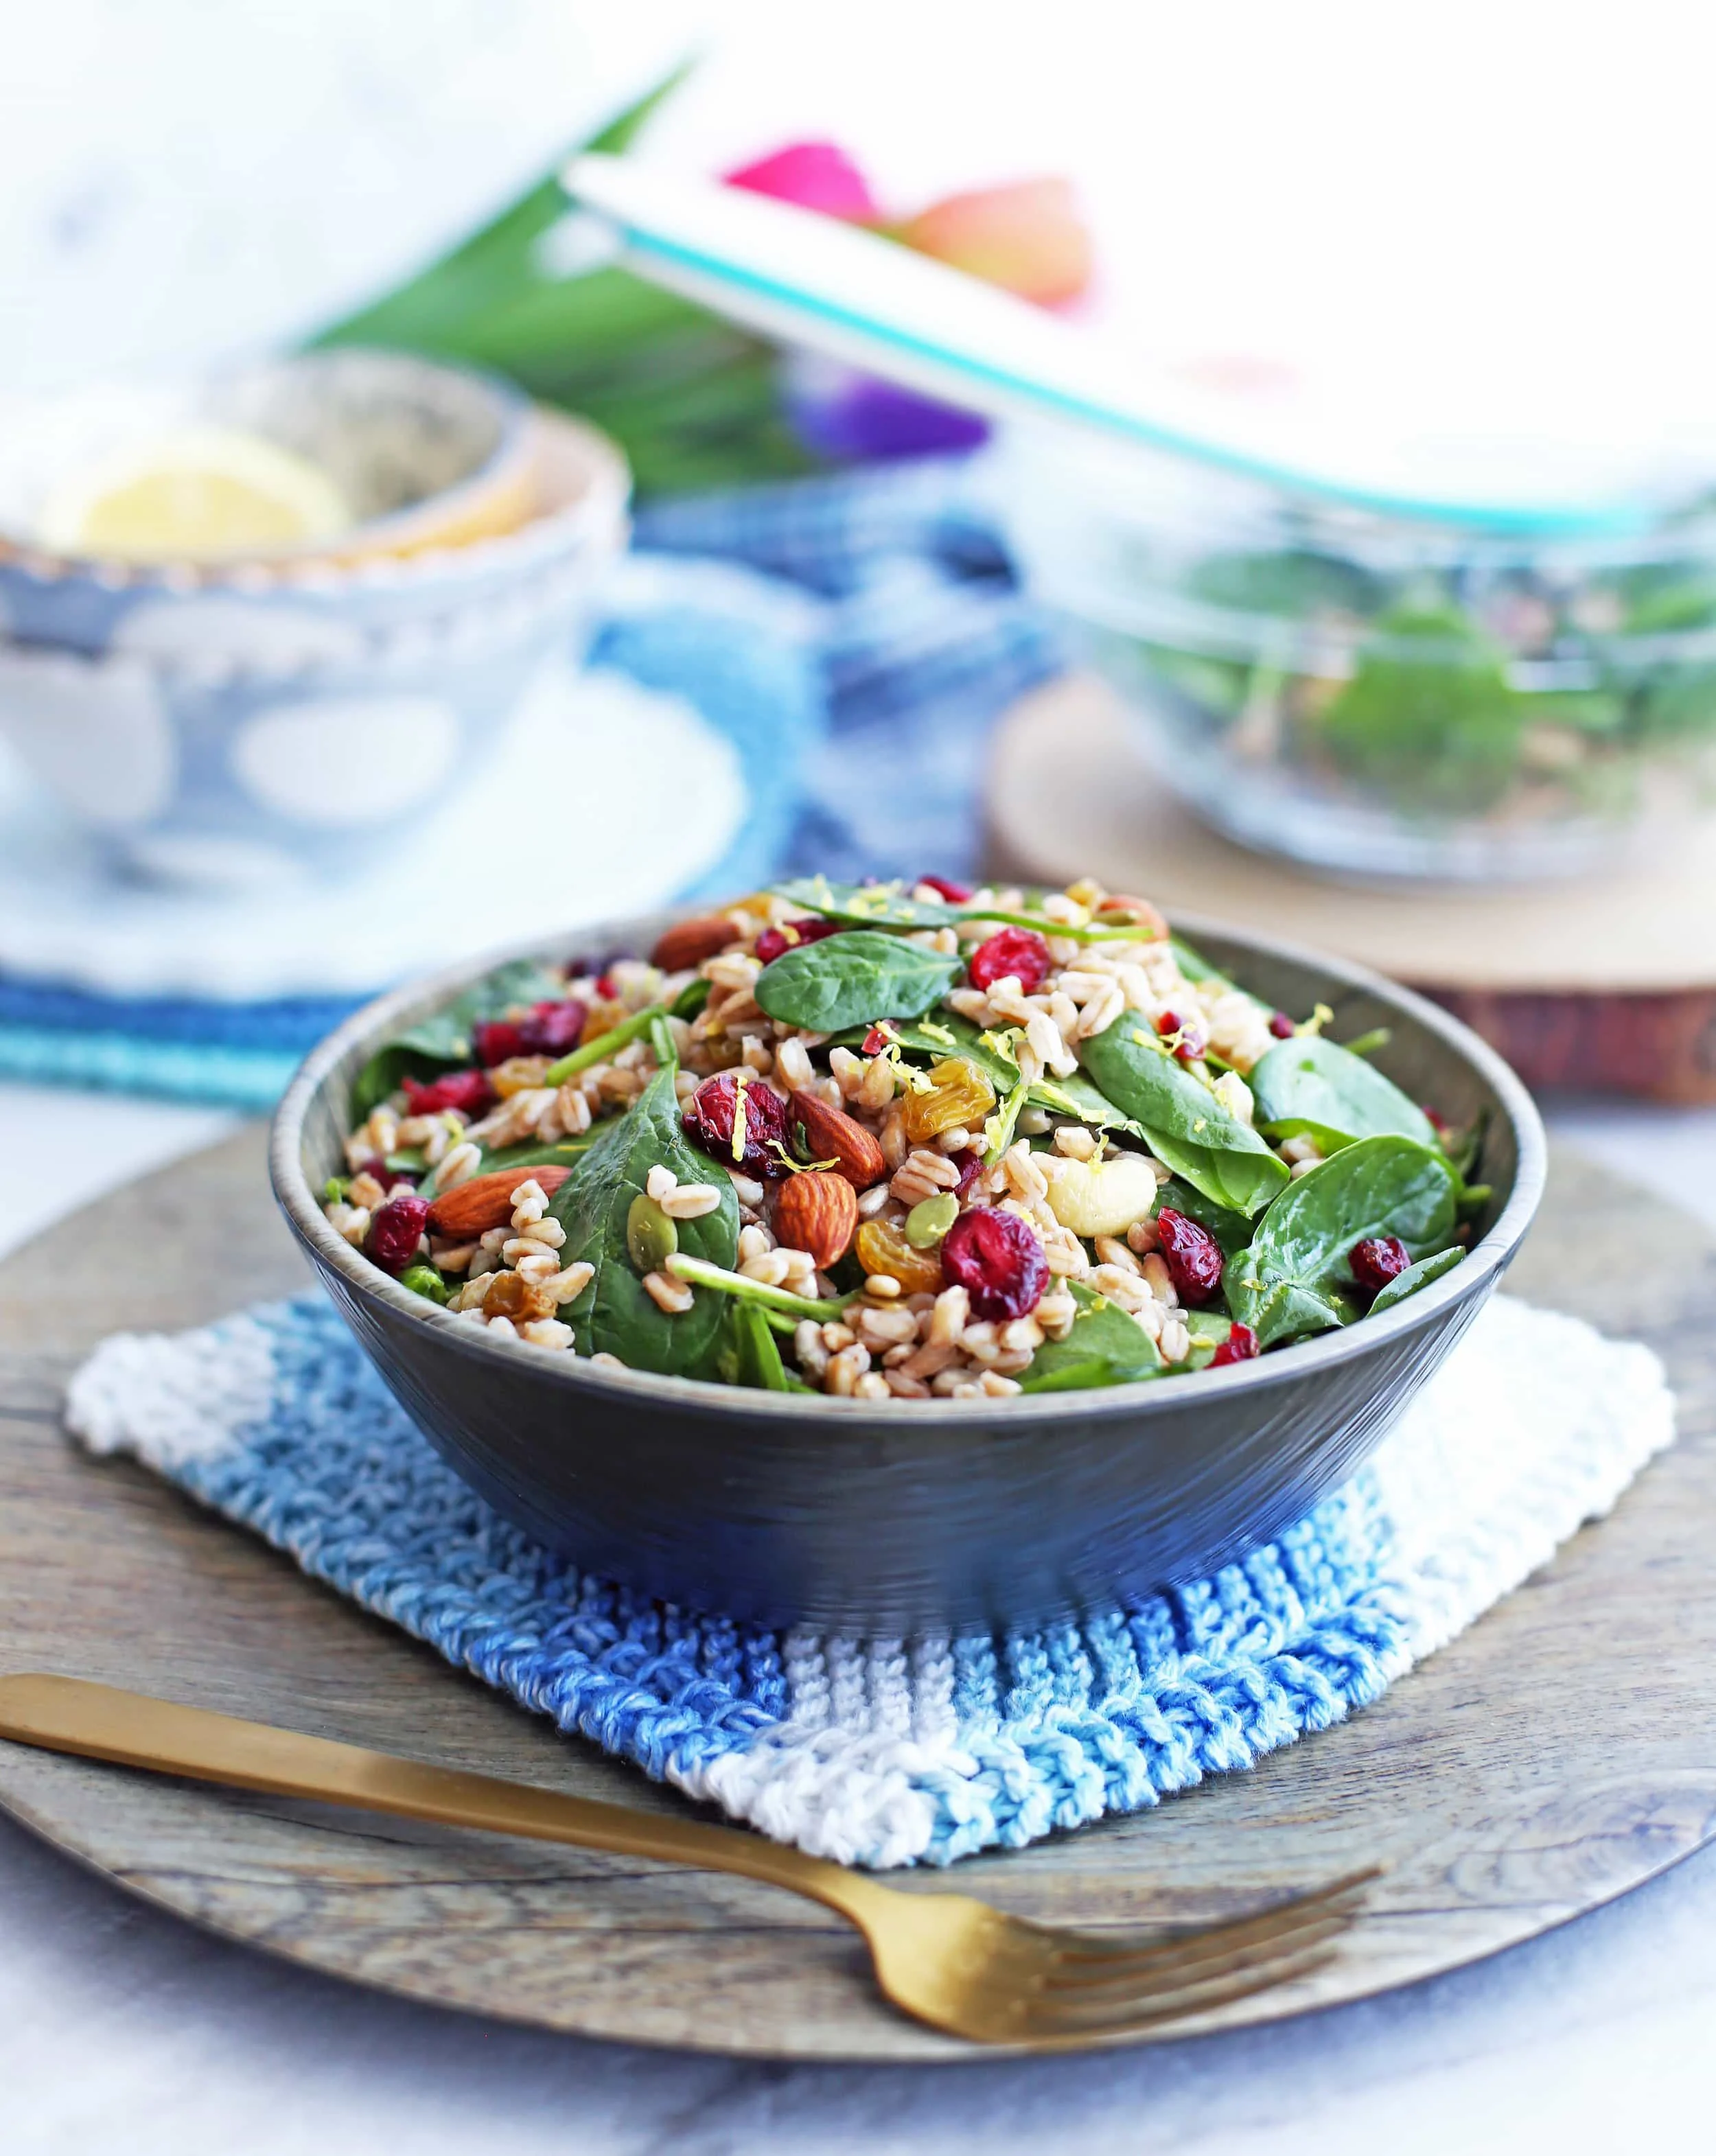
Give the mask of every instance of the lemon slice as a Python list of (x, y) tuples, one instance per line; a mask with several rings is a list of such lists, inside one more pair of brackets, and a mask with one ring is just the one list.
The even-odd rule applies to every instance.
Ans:
[(41, 542), (54, 552), (142, 561), (198, 560), (280, 553), (331, 539), (351, 528), (351, 508), (330, 479), (313, 465), (261, 437), (234, 430), (203, 427), (164, 437), (65, 483), (51, 495), (38, 521)]

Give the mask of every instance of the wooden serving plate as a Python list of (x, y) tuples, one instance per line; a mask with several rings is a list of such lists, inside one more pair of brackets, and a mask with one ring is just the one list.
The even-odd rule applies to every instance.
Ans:
[[(1023, 1914), (1091, 1925), (1193, 1921), (1239, 1912), (1372, 1860), (1390, 1867), (1332, 1963), (1308, 1982), (1242, 2001), (1162, 2033), (1239, 2025), (1369, 1995), (1524, 1941), (1639, 1883), (1716, 1835), (1716, 1248), (1697, 1224), (1576, 1158), (1558, 1157), (1541, 1219), (1509, 1282), (1526, 1295), (1649, 1339), (1667, 1358), (1682, 1401), (1683, 1436), (1601, 1525), (1585, 1531), (1523, 1589), (1352, 1722), (1140, 1815), (901, 1883), (928, 1892), (951, 1883)], [(519, 1710), (129, 1463), (88, 1460), (58, 1426), (64, 1378), (104, 1327), (86, 1291), (91, 1250), (127, 1252), (126, 1319), (137, 1327), (188, 1325), (306, 1280), (266, 1193), (260, 1130), (254, 1128), (61, 1225), (0, 1267), (0, 1669), (49, 1668), (663, 1812), (682, 1800)], [(130, 1891), (222, 1933), (337, 1974), (417, 1998), (589, 2035), (797, 2060), (938, 2061), (974, 2052), (895, 2015), (873, 1993), (863, 1951), (836, 1918), (752, 1882), (167, 1781), (0, 1743), (0, 1806)]]
[(1531, 1086), (1608, 1090), (1683, 1103), (1716, 1102), (1716, 845), (1691, 849), (1649, 866), (1565, 883), (1483, 887), (1366, 883), (1323, 878), (1288, 861), (1251, 852), (1211, 831), (1149, 774), (1113, 695), (1092, 677), (1073, 674), (1020, 701), (1001, 724), (992, 750), (987, 805), (995, 869), (1057, 883), (1087, 872), (1174, 909), (1259, 926), (1280, 938), (1337, 953), (1424, 990), (1491, 1041)]

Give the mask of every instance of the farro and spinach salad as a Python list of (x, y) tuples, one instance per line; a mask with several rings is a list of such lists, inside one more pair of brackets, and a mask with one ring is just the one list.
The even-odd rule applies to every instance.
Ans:
[(604, 1363), (742, 1386), (883, 1400), (976, 1399), (1124, 1384), (1235, 1363), (1391, 1306), (1460, 1262), (1486, 1192), (1467, 1183), (1480, 1134), (1455, 1135), (1368, 1060), (1386, 1036), (1335, 1044), (1324, 1007), (1297, 1018), (1262, 1004), (1174, 937), (1153, 905), (1084, 880), (1053, 892), (964, 888), (943, 880), (844, 886), (815, 877), (787, 883), (669, 928), (650, 952), (557, 970), (513, 963), (381, 1049), (358, 1076), (344, 1173), (323, 1193), (334, 1229), (407, 1287), (496, 1337)]

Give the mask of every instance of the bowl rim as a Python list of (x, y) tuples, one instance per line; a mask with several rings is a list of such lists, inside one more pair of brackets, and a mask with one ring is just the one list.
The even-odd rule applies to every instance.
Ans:
[(506, 382), (404, 352), (383, 355), (475, 380), (516, 405), (516, 434), (508, 426), (490, 460), (450, 487), (357, 529), (367, 534), (408, 521), (492, 481), (502, 454), (522, 453), (535, 465), (544, 449), (575, 452), (583, 469), (574, 492), (511, 529), (470, 540), (424, 547), (405, 554), (367, 553), (347, 561), (320, 552), (252, 560), (146, 561), (63, 553), (0, 532), (0, 573), (23, 576), (38, 584), (92, 583), (105, 590), (184, 596), (214, 593), (251, 598), (278, 593), (339, 597), (350, 593), (389, 592), (531, 563), (545, 552), (564, 549), (568, 535), (587, 525), (603, 531), (623, 521), (633, 491), (629, 463), (616, 440), (583, 418), (533, 403)]
[(1518, 1160), (1513, 1189), (1496, 1219), (1458, 1266), (1384, 1314), (1244, 1362), (1156, 1379), (1147, 1384), (1003, 1398), (987, 1407), (972, 1400), (868, 1401), (820, 1394), (807, 1397), (593, 1363), (589, 1359), (518, 1342), (490, 1342), (483, 1330), (407, 1290), (367, 1260), (329, 1226), (300, 1163), (304, 1123), (311, 1101), (347, 1050), (426, 998), (450, 997), (510, 959), (561, 955), (587, 937), (593, 947), (610, 946), (641, 920), (665, 922), (713, 910), (707, 904), (571, 929), (417, 978), (365, 1004), (307, 1055), (280, 1102), (270, 1132), (269, 1168), (275, 1196), (301, 1241), (353, 1291), (396, 1315), (440, 1328), (443, 1345), (487, 1364), (563, 1387), (573, 1399), (590, 1390), (614, 1400), (689, 1410), (742, 1427), (760, 1415), (770, 1421), (832, 1416), (856, 1433), (960, 1430), (983, 1440), (1070, 1416), (1111, 1422), (1180, 1407), (1221, 1387), (1228, 1398), (1339, 1366), (1433, 1323), (1457, 1304), (1488, 1294), (1535, 1217), (1547, 1174), (1547, 1135), (1531, 1095), (1502, 1057), (1461, 1022), (1425, 998), (1365, 968), (1196, 914), (1175, 914), (1169, 925), (1190, 935), (1225, 937), (1267, 957), (1317, 968), (1344, 988), (1378, 996), (1437, 1035), (1493, 1086), (1514, 1136)]

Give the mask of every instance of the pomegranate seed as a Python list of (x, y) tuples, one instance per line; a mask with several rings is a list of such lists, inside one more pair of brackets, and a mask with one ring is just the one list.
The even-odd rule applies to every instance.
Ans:
[(1208, 1302), (1220, 1286), (1225, 1261), (1220, 1244), (1204, 1226), (1172, 1209), (1164, 1207), (1155, 1216), (1159, 1246), (1181, 1302), (1194, 1307)]
[(840, 923), (812, 916), (793, 921), (784, 928), (768, 928), (758, 937), (753, 953), (765, 966), (798, 945), (811, 943), (841, 932)]
[(887, 1036), (881, 1026), (872, 1026), (866, 1033), (861, 1045), (861, 1052), (866, 1055), (873, 1056), (883, 1052), (890, 1044)]
[(396, 1276), (403, 1273), (415, 1260), (419, 1241), (425, 1231), (429, 1213), (429, 1202), (417, 1195), (392, 1197), (372, 1214), (363, 1246), (372, 1263)]
[(968, 977), (972, 986), (985, 990), (1004, 978), (1017, 977), (1023, 993), (1035, 993), (1051, 969), (1052, 962), (1045, 938), (1035, 931), (1004, 927), (979, 946), (968, 962)]
[(1268, 1021), (1268, 1029), (1272, 1035), (1279, 1040), (1287, 1040), (1293, 1037), (1297, 1030), (1294, 1021), (1285, 1012), (1277, 1010)]
[(486, 1071), (473, 1069), (447, 1074), (424, 1086), (407, 1075), (403, 1081), (408, 1113), (413, 1116), (434, 1114), (453, 1108), (474, 1116), (487, 1109), (496, 1097)]
[(1405, 1244), (1396, 1236), (1385, 1235), (1361, 1240), (1349, 1253), (1349, 1263), (1356, 1282), (1375, 1291), (1405, 1271), (1412, 1261)]
[(535, 1004), (529, 1017), (517, 1027), (521, 1052), (560, 1055), (578, 1045), (588, 1014), (584, 1004), (573, 999), (549, 999)]
[(1048, 1282), (1048, 1268), (1040, 1239), (1028, 1224), (1012, 1214), (979, 1205), (964, 1211), (948, 1229), (940, 1248), (945, 1276), (968, 1291), (972, 1310), (979, 1319), (999, 1321), (1022, 1317), (1035, 1307)]
[(970, 1148), (952, 1157), (959, 1172), (959, 1179), (953, 1189), (957, 1197), (963, 1197), (983, 1168), (984, 1158), (981, 1149)]
[(1207, 1047), (1207, 1040), (1201, 1028), (1195, 1022), (1183, 1021), (1174, 1011), (1163, 1012), (1156, 1021), (1156, 1030), (1159, 1037), (1180, 1035), (1173, 1052), (1179, 1060), (1188, 1062), (1201, 1056)]
[(1255, 1331), (1248, 1326), (1236, 1322), (1227, 1338), (1217, 1346), (1212, 1357), (1210, 1367), (1222, 1367), (1255, 1358), (1259, 1354), (1259, 1342)]
[(473, 1044), (480, 1062), (486, 1068), (493, 1068), (522, 1052), (521, 1026), (510, 1021), (491, 1021), (477, 1025), (473, 1030)]
[(1447, 1120), (1435, 1108), (1425, 1106), (1423, 1112), (1439, 1137), (1446, 1141), (1451, 1134), (1452, 1127)]
[(917, 879), (917, 884), (932, 889), (948, 904), (963, 905), (968, 902), (974, 895), (971, 889), (961, 884), (938, 876), (925, 875)]
[(764, 1082), (753, 1078), (743, 1083), (745, 1119), (740, 1158), (734, 1158), (733, 1137), (741, 1079), (730, 1070), (704, 1081), (686, 1109), (682, 1123), (690, 1137), (724, 1167), (737, 1168), (751, 1175), (774, 1178), (788, 1173), (784, 1160), (773, 1147), (787, 1145), (791, 1114), (789, 1102)]

